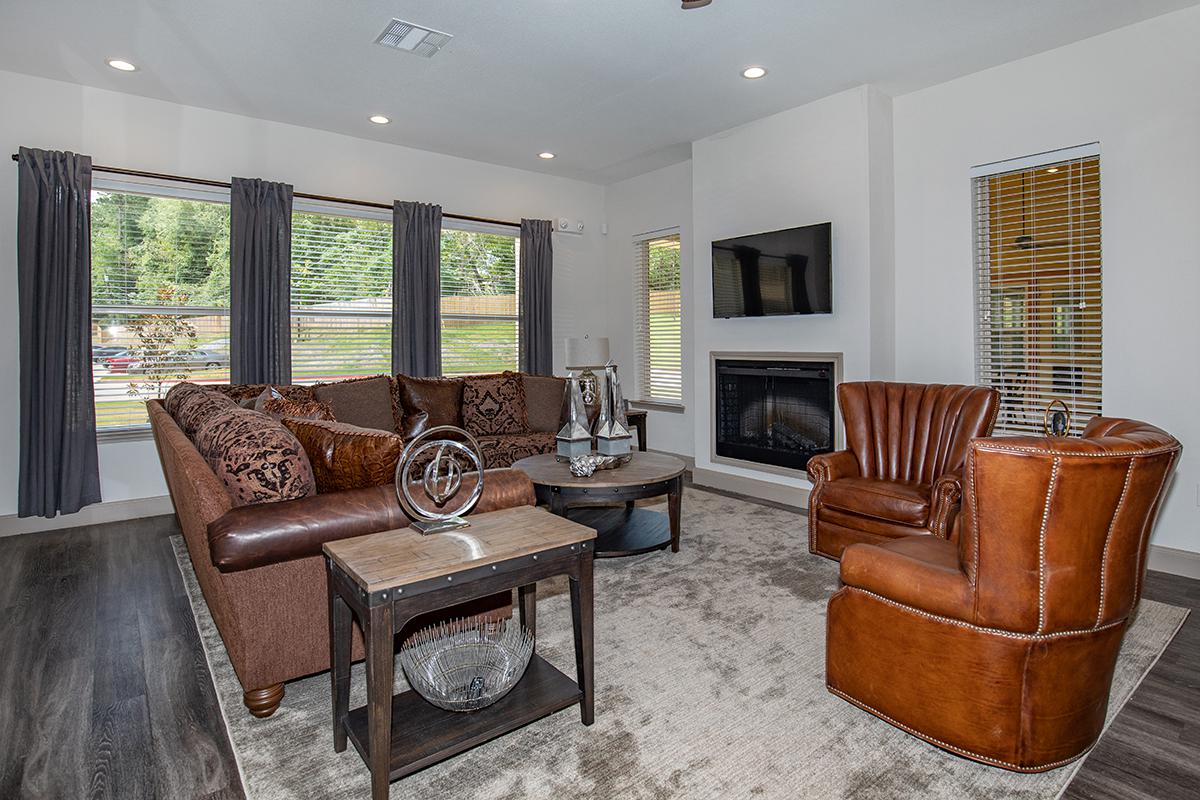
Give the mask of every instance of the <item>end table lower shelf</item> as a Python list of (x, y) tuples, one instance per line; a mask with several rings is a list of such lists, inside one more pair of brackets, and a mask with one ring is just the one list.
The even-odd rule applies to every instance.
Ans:
[[(396, 780), (580, 702), (583, 694), (576, 682), (534, 653), (523, 677), (511, 691), (496, 703), (483, 709), (467, 713), (438, 709), (411, 690), (392, 697), (392, 726), (389, 780)], [(369, 753), (368, 711), (365, 706), (349, 711), (344, 722), (349, 739), (365, 760)]]

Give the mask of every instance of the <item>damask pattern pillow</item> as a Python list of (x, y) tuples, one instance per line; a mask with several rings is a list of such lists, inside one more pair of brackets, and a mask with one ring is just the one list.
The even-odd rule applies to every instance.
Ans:
[(176, 422), (187, 436), (194, 441), (194, 437), (199, 428), (203, 426), (210, 416), (222, 411), (238, 408), (237, 404), (228, 397), (198, 386), (199, 391), (189, 392), (179, 401), (176, 411), (173, 416)]
[(194, 442), (216, 475), (225, 485), (235, 506), (291, 500), (315, 494), (316, 487), (311, 465), (304, 450), (293, 433), (277, 421), (261, 413), (238, 407), (234, 403), (233, 408), (213, 415), (197, 433)]
[(498, 375), (471, 376), (464, 378), (462, 401), (463, 426), (472, 434), (478, 436), (528, 433), (528, 421), (523, 379), (519, 373), (507, 371)]

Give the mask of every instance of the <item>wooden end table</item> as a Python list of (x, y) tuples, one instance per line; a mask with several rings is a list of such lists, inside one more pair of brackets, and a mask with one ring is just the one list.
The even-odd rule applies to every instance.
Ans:
[[(595, 554), (596, 558), (629, 556), (667, 548), (678, 553), (680, 545), (680, 519), (683, 476), (686, 466), (681, 460), (664, 454), (638, 451), (633, 453), (629, 463), (613, 470), (599, 470), (588, 477), (577, 477), (571, 474), (568, 463), (558, 461), (554, 454), (535, 455), (515, 462), (512, 466), (526, 473), (534, 484), (539, 502), (546, 503), (553, 513), (596, 529)], [(667, 495), (668, 514), (635, 507), (634, 500)], [(611, 507), (613, 503), (624, 503), (624, 507)]]
[[(594, 721), (593, 666), (593, 530), (530, 506), (471, 516), (469, 528), (425, 536), (407, 528), (324, 544), (328, 579), (334, 751), (342, 752), (351, 741), (371, 771), (373, 800), (387, 800), (390, 782), (548, 715), (579, 703), (583, 725)], [(577, 680), (572, 680), (535, 653), (519, 683), (495, 704), (471, 713), (439, 710), (412, 690), (393, 696), (395, 662), (394, 637), (413, 617), (517, 587), (521, 622), (532, 634), (536, 632), (536, 581), (564, 573), (569, 576), (575, 646)], [(366, 648), (367, 705), (349, 710), (352, 615), (360, 623)]]

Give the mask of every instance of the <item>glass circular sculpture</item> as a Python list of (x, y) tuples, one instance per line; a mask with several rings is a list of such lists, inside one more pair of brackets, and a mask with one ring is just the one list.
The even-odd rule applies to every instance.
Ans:
[[(405, 448), (397, 464), (395, 475), (396, 494), (402, 509), (413, 521), (413, 527), (424, 533), (466, 527), (466, 522), (460, 518), (474, 507), (482, 493), (484, 477), (483, 459), (477, 440), (467, 431), (455, 426), (436, 426), (415, 437)], [(461, 490), (465, 471), (474, 473), (474, 481), (466, 500), (450, 511), (444, 511), (447, 502)], [(428, 508), (419, 503), (413, 491), (418, 485), (433, 507)], [(412, 472), (415, 466), (422, 470), (419, 482), (413, 480)], [(452, 435), (460, 438), (445, 438)]]
[(474, 619), (453, 621), (423, 629), (412, 636), (400, 650), (400, 660), (408, 682), (427, 701), (444, 710), (467, 712), (482, 709), (501, 699), (522, 677), (533, 652), (534, 637), (515, 620), (508, 619), (497, 622)]

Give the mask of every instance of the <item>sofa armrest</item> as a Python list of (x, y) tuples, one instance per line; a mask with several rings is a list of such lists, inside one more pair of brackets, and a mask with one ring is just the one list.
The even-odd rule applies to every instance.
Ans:
[[(207, 530), (211, 559), (219, 571), (229, 573), (322, 554), (323, 543), (409, 526), (410, 521), (399, 506), (393, 484), (368, 488), (333, 492), (287, 501), (234, 508), (209, 524)], [(487, 470), (482, 495), (472, 513), (481, 513), (536, 503), (533, 485), (524, 472), (508, 469)]]
[(970, 583), (959, 563), (957, 547), (948, 541), (925, 535), (904, 537), (877, 545), (861, 543), (852, 544), (843, 551), (840, 567), (842, 585), (872, 593), (891, 601), (935, 614), (968, 621), (971, 617), (972, 595)]
[(806, 469), (808, 475), (814, 486), (847, 477), (857, 477), (861, 475), (861, 470), (855, 455), (850, 450), (842, 450), (813, 456), (808, 462)]
[(961, 471), (954, 471), (941, 475), (934, 483), (932, 489), (932, 506), (930, 514), (929, 527), (932, 534), (943, 539), (949, 539), (960, 509), (963, 492)]

